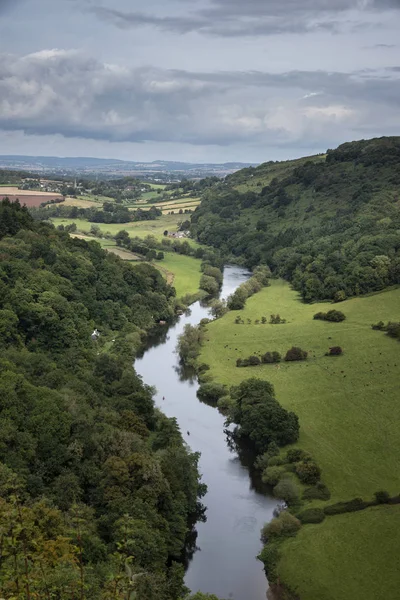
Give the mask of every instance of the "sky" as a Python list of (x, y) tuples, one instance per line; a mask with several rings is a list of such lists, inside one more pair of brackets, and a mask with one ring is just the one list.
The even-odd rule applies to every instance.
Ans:
[(350, 140), (400, 134), (400, 0), (145, 0), (0, 0), (0, 154), (87, 156), (143, 161), (158, 159), (209, 162), (281, 160), (318, 153)]

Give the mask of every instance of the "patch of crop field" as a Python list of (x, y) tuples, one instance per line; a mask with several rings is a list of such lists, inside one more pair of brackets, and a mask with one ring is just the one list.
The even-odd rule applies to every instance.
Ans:
[[(146, 221), (141, 221), (117, 224), (94, 223), (81, 219), (75, 219), (53, 218), (51, 220), (56, 227), (61, 224), (66, 225), (74, 223), (77, 225), (78, 232), (85, 233), (90, 231), (92, 225), (98, 226), (103, 233), (108, 233), (113, 236), (121, 230), (126, 230), (131, 237), (136, 237), (144, 238), (151, 234), (159, 240), (164, 239), (164, 230), (173, 231), (178, 231), (178, 224), (182, 222), (183, 215), (173, 214), (175, 215), (164, 215), (156, 220)], [(194, 247), (199, 247), (199, 244), (189, 238), (187, 241)]]
[[(95, 207), (100, 208), (99, 202), (96, 202), (92, 200), (88, 200), (81, 197), (76, 198), (67, 197), (63, 203), (62, 202), (61, 206), (70, 206), (74, 207), (75, 206), (79, 208), (91, 208)], [(53, 205), (49, 205), (47, 206), (51, 206)]]
[[(400, 321), (400, 288), (364, 297), (353, 298), (339, 304), (303, 304), (294, 290), (283, 280), (273, 280), (271, 286), (249, 298), (243, 311), (233, 311), (207, 326), (207, 338), (199, 360), (210, 365), (210, 374), (218, 381), (228, 385), (237, 384), (250, 377), (258, 377), (269, 381), (274, 385), (279, 402), (286, 408), (295, 411), (300, 421), (300, 438), (297, 445), (310, 452), (322, 469), (322, 477), (332, 493), (332, 502), (360, 497), (370, 500), (376, 490), (387, 489), (392, 495), (400, 492), (400, 437), (398, 425), (400, 420), (399, 385), (400, 359), (400, 344), (382, 332), (371, 330), (371, 324), (380, 321)], [(236, 368), (236, 358), (277, 350), (283, 356), (291, 346), (299, 346), (309, 353), (308, 361), (241, 368)], [(346, 320), (340, 323), (313, 320), (313, 314), (332, 308), (345, 312)], [(254, 324), (255, 320), (278, 313), (288, 321), (285, 325)], [(342, 346), (344, 353), (341, 357), (324, 356), (331, 346)], [(233, 322), (239, 314), (247, 324), (238, 325)]]
[(61, 194), (54, 192), (45, 192), (41, 190), (21, 190), (16, 186), (10, 186), (6, 185), (1, 187), (1, 195), (5, 195), (8, 194), (12, 196), (41, 196), (50, 198), (55, 197), (62, 197)]
[(159, 184), (143, 182), (146, 185), (150, 185), (151, 188), (155, 190), (161, 189), (159, 190), (164, 190), (166, 186), (166, 184)]
[(279, 575), (300, 597), (309, 600), (398, 600), (400, 587), (399, 551), (400, 505), (382, 505), (358, 512), (327, 517), (322, 524), (303, 526), (295, 538), (286, 540), (281, 548), (282, 558), (278, 570)]

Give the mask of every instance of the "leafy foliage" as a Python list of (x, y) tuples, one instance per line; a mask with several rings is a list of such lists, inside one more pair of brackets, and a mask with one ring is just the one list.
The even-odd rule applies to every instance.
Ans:
[[(260, 264), (269, 264), (274, 273), (290, 280), (306, 302), (325, 299), (341, 301), (346, 297), (383, 289), (387, 286), (400, 283), (400, 260), (398, 194), (400, 183), (400, 137), (389, 137), (344, 144), (328, 152), (325, 161), (320, 157), (283, 163), (267, 163), (255, 169), (247, 169), (226, 178), (224, 184), (215, 186), (204, 193), (201, 204), (192, 215), (192, 233), (200, 242), (215, 246), (250, 268)], [(262, 184), (254, 188), (255, 180)]]
[(255, 378), (251, 378), (242, 382), (239, 386), (232, 388), (231, 393), (232, 397), (235, 401), (235, 405), (231, 415), (231, 420), (238, 425), (236, 434), (250, 439), (259, 455), (265, 452), (272, 443), (282, 446), (297, 441), (299, 433), (299, 425), (297, 416), (293, 412), (289, 412), (280, 406), (274, 395), (274, 388), (270, 383)]
[[(137, 375), (131, 365), (143, 333), (159, 319), (172, 319), (171, 290), (157, 270), (147, 265), (131, 265), (103, 251), (97, 243), (73, 239), (45, 224), (36, 224), (18, 204), (0, 203), (0, 221), (3, 227), (0, 245), (0, 325), (1, 339), (0, 380), (0, 520), (2, 535), (2, 559), (0, 563), (0, 592), (4, 598), (27, 597), (100, 600), (128, 598), (135, 593), (139, 600), (173, 600), (185, 594), (181, 561), (189, 520), (196, 512), (205, 487), (200, 482), (197, 465), (199, 456), (185, 448), (177, 423), (155, 409), (151, 390)], [(96, 327), (101, 337), (91, 336)]]

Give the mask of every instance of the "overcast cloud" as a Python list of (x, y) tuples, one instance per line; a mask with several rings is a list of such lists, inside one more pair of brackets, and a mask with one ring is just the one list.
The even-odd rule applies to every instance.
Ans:
[(118, 157), (135, 160), (176, 159), (223, 162), (227, 160), (259, 161), (305, 155), (357, 138), (400, 134), (400, 48), (397, 41), (400, 28), (400, 0), (197, 0), (149, 0), (145, 5), (137, 0), (37, 0), (34, 4), (30, 0), (0, 1), (0, 131), (1, 153), (79, 155)]

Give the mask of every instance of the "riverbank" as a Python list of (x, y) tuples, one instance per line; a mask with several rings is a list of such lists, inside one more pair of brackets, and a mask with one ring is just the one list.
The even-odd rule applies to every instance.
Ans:
[[(348, 317), (342, 324), (313, 320), (313, 314), (333, 308), (325, 303), (309, 305), (300, 302), (297, 295), (286, 282), (273, 280), (271, 287), (264, 289), (248, 300), (244, 310), (231, 312), (208, 326), (199, 362), (208, 364), (214, 381), (230, 386), (254, 376), (272, 382), (279, 402), (286, 408), (294, 411), (300, 418), (300, 439), (296, 445), (309, 452), (322, 469), (322, 479), (332, 493), (328, 504), (360, 497), (370, 501), (376, 491), (385, 488), (392, 496), (398, 493), (400, 483), (397, 468), (400, 458), (400, 448), (397, 424), (400, 418), (400, 408), (398, 404), (398, 367), (400, 363), (400, 346), (382, 332), (371, 330), (371, 324), (380, 321), (399, 320), (400, 290), (393, 290), (362, 298), (356, 298), (334, 305)], [(295, 539), (282, 545), (283, 557), (287, 547), (291, 547), (290, 561), (284, 560), (285, 568), (280, 575), (302, 597), (309, 599), (314, 586), (314, 559), (319, 571), (318, 600), (343, 599), (332, 591), (332, 578), (327, 577), (324, 586), (324, 574), (334, 570), (334, 577), (341, 579), (352, 571), (341, 572), (339, 556), (339, 547), (334, 541), (340, 534), (340, 526), (335, 534), (335, 525), (342, 517), (335, 516), (313, 527), (314, 534), (323, 536), (324, 527), (332, 533), (326, 539), (326, 550), (322, 555), (316, 546), (308, 548), (308, 525), (304, 525)], [(309, 356), (305, 362), (270, 364), (241, 368), (236, 367), (236, 360), (251, 355), (260, 356), (268, 351), (278, 351), (283, 356), (292, 345), (308, 350)], [(356, 548), (367, 535), (369, 515), (374, 513), (368, 508), (358, 526), (352, 519), (355, 513), (348, 515), (347, 526), (353, 537), (347, 551), (351, 554), (351, 543)], [(385, 554), (377, 552), (373, 557), (387, 581), (382, 598), (391, 598), (392, 573), (386, 570)], [(351, 575), (366, 581), (373, 577), (370, 560), (364, 563), (369, 568), (359, 569)], [(278, 325), (262, 324), (262, 316), (269, 322), (271, 314), (278, 314), (287, 323)], [(343, 355), (336, 357), (324, 356), (331, 346), (342, 346)], [(388, 543), (393, 546), (400, 541), (394, 529)], [(304, 565), (299, 570), (303, 578), (296, 576), (297, 564)], [(234, 324), (237, 314), (244, 324)], [(322, 501), (314, 501), (309, 506), (323, 505)], [(389, 506), (387, 515), (398, 508)]]

